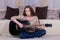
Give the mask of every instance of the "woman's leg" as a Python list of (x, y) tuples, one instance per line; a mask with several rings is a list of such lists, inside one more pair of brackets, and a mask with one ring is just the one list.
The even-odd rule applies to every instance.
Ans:
[(25, 39), (30, 38), (34, 38), (34, 33), (28, 33), (24, 31), (20, 33), (19, 36), (20, 38)]
[(41, 37), (45, 35), (46, 34), (46, 30), (42, 29), (37, 31), (34, 33), (35, 38), (36, 37)]
[(29, 33), (25, 32), (25, 31), (20, 33), (19, 36), (19, 37), (24, 39), (25, 38), (29, 38), (40, 37), (46, 34), (46, 31), (43, 29), (40, 30), (32, 33)]

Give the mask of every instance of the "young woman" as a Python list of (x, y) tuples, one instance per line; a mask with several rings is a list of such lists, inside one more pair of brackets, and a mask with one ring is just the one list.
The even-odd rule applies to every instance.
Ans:
[[(46, 34), (46, 30), (44, 28), (45, 26), (44, 25), (40, 25), (39, 21), (37, 16), (36, 15), (36, 14), (33, 10), (31, 6), (26, 6), (24, 9), (23, 15), (15, 16), (11, 17), (12, 22), (13, 22), (15, 23), (15, 26), (16, 29), (15, 29), (13, 28), (13, 30), (9, 30), (13, 33), (15, 32), (16, 33), (18, 32), (16, 31), (17, 29), (16, 25), (17, 24), (19, 27), (21, 32), (18, 33), (19, 37), (22, 38), (29, 38), (40, 37)], [(17, 19), (22, 20), (28, 20), (30, 24), (28, 25), (38, 25), (40, 26), (36, 26), (36, 28), (39, 30), (29, 33), (23, 30), (24, 28), (24, 26), (21, 22), (17, 21)], [(10, 27), (14, 27), (13, 24), (14, 25), (13, 23), (12, 23), (10, 25)], [(21, 31), (22, 28), (23, 31)], [(35, 26), (31, 26), (33, 27)], [(12, 28), (11, 28), (11, 29), (12, 29)]]

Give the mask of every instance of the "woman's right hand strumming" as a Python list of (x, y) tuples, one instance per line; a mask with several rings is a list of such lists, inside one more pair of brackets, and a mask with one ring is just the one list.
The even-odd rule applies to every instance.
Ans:
[(24, 28), (24, 25), (21, 23), (17, 25), (21, 28)]

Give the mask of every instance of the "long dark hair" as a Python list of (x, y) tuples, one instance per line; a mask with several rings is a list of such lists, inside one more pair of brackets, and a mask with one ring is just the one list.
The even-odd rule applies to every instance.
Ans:
[(26, 16), (27, 16), (25, 10), (27, 8), (29, 8), (31, 13), (31, 16), (35, 16), (36, 14), (31, 6), (27, 6), (24, 8), (23, 15)]

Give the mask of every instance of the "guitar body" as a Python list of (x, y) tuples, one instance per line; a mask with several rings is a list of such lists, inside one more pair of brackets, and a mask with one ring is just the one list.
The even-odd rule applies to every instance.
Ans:
[[(10, 34), (15, 36), (16, 35), (17, 35), (22, 31), (26, 29), (22, 28), (23, 29), (19, 28), (19, 27), (15, 22), (11, 21), (10, 20), (9, 26), (9, 30)], [(17, 21), (18, 21), (23, 24), (25, 25), (29, 25), (30, 23), (26, 20), (22, 20), (24, 21), (20, 20), (17, 19)], [(19, 30), (16, 30), (16, 25), (18, 28), (17, 29)]]

